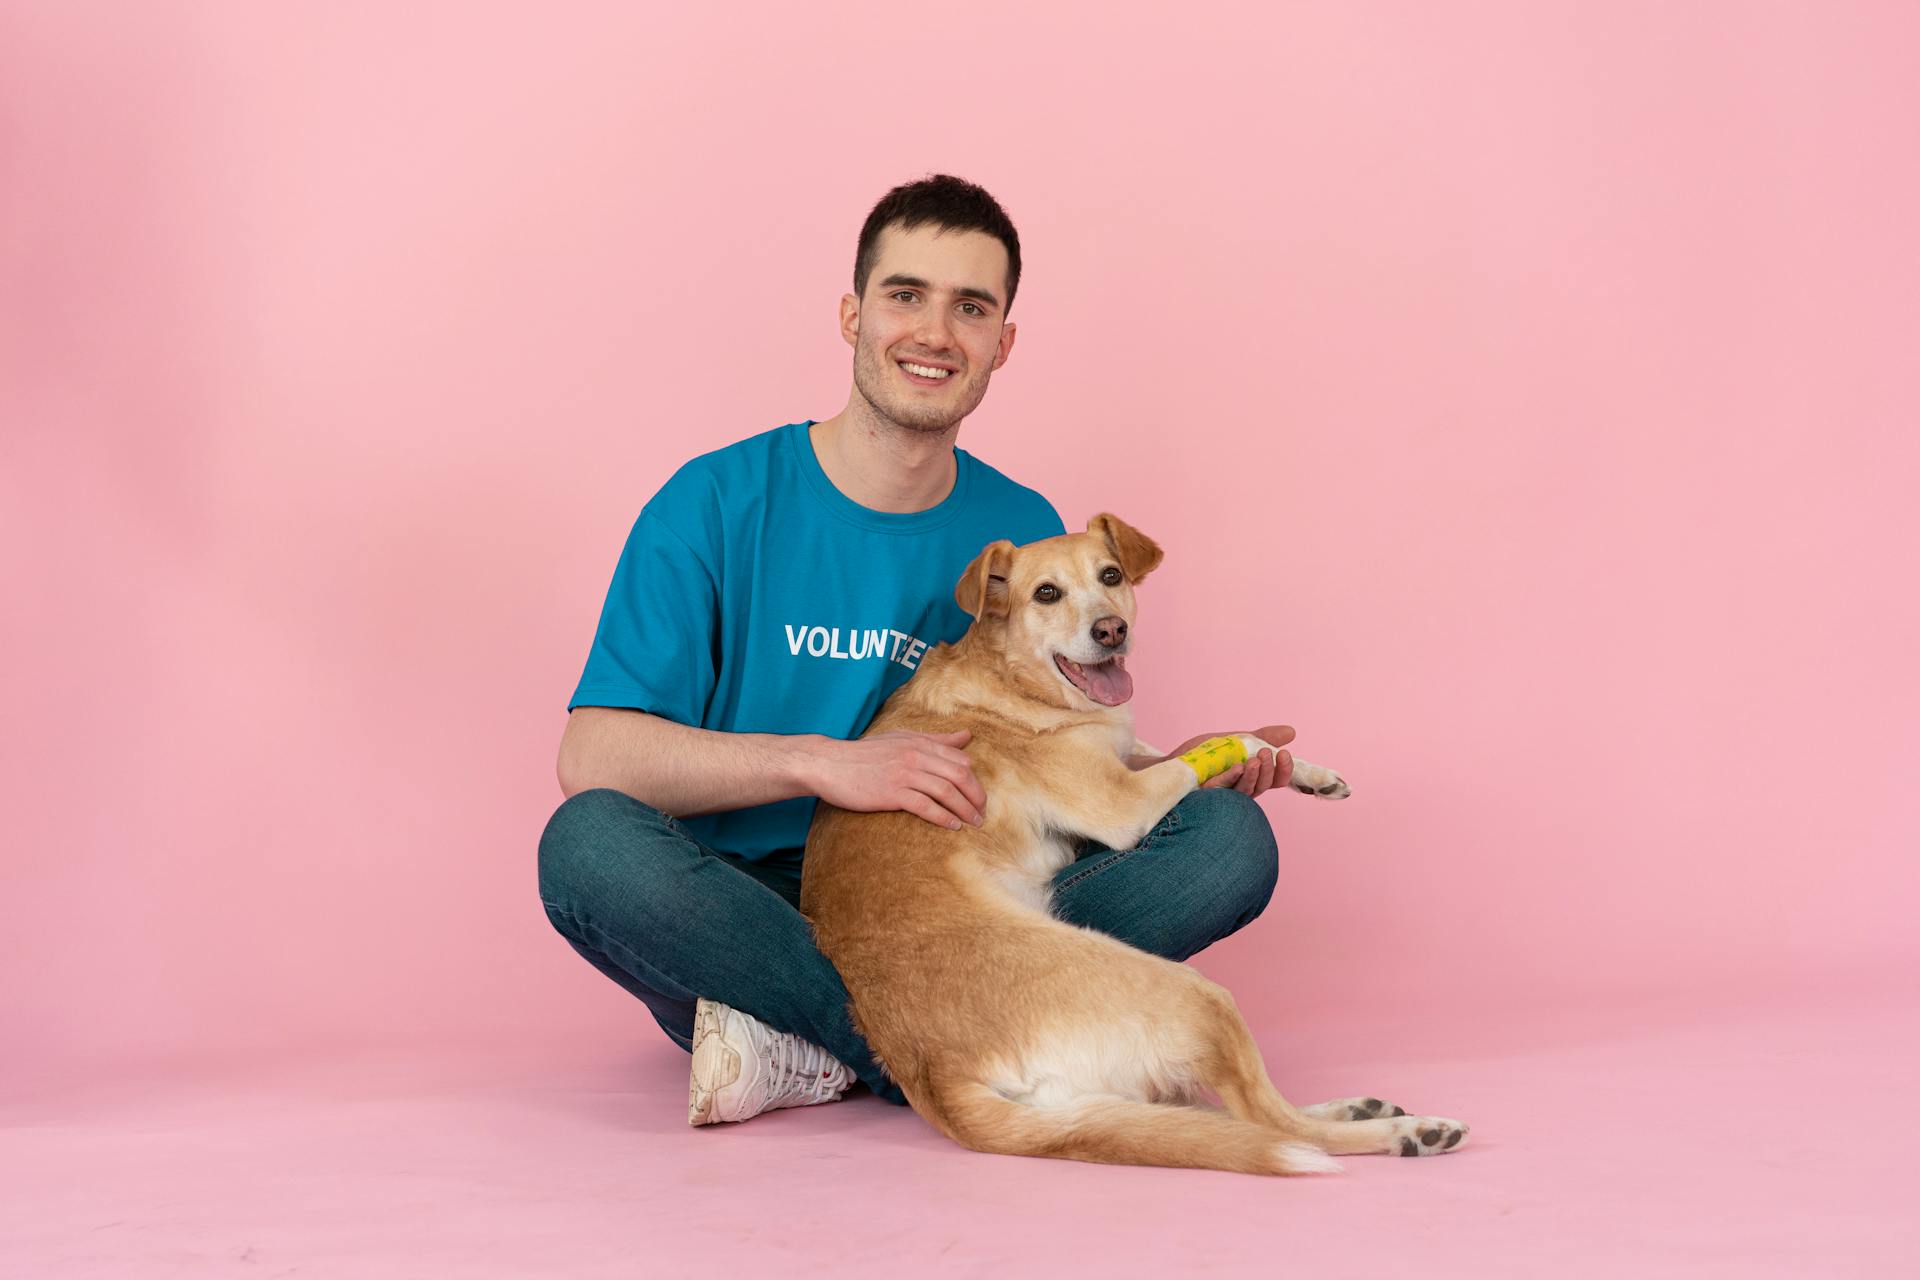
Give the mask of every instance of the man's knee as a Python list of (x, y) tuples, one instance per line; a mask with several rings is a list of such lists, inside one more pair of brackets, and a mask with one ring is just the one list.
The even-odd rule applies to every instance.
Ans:
[(1219, 880), (1221, 896), (1235, 905), (1238, 925), (1244, 925), (1262, 912), (1270, 901), (1278, 882), (1278, 849), (1271, 825), (1259, 802), (1234, 789), (1221, 787), (1197, 790), (1186, 797), (1179, 806), (1184, 827), (1196, 833), (1204, 832), (1204, 873)]
[(592, 899), (612, 875), (632, 876), (634, 844), (654, 828), (666, 835), (669, 819), (652, 807), (618, 790), (598, 788), (576, 793), (561, 804), (546, 824), (539, 841), (538, 870), (540, 898), (551, 909), (573, 910), (582, 899)]

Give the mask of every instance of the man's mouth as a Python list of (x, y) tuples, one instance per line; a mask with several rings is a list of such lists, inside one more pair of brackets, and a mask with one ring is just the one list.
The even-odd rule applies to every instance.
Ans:
[(1134, 692), (1131, 676), (1124, 670), (1124, 659), (1117, 655), (1099, 664), (1085, 665), (1076, 663), (1057, 653), (1054, 660), (1061, 673), (1091, 700), (1101, 705), (1118, 706), (1128, 701)]
[(943, 368), (906, 361), (895, 362), (910, 381), (919, 385), (938, 386), (951, 378), (953, 372)]

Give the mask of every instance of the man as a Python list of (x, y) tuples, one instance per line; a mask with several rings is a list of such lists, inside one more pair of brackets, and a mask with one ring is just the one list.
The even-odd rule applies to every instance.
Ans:
[[(846, 990), (797, 909), (802, 848), (816, 799), (857, 811), (904, 810), (951, 828), (980, 821), (988, 798), (968, 765), (965, 734), (857, 737), (930, 646), (959, 639), (969, 622), (953, 598), (954, 581), (983, 545), (1003, 537), (1020, 544), (1065, 532), (1049, 502), (955, 447), (958, 431), (1015, 345), (1009, 314), (1020, 275), (1019, 238), (1004, 211), (983, 189), (944, 174), (891, 190), (867, 217), (857, 248), (853, 291), (840, 300), (841, 333), (854, 349), (853, 388), (840, 414), (763, 433), (687, 463), (641, 511), (620, 557), (559, 750), (558, 776), (566, 796), (540, 839), (540, 889), (551, 923), (591, 964), (645, 1003), (666, 1034), (693, 1054), (689, 1115), (695, 1125), (838, 1098), (856, 1079), (893, 1102), (905, 1102), (851, 1024)], [(1055, 880), (1055, 914), (1179, 961), (1244, 925), (1266, 906), (1278, 873), (1272, 832), (1252, 796), (1289, 780), (1291, 757), (1266, 751), (1190, 796), (1134, 851), (1089, 848)], [(1259, 736), (1284, 744), (1292, 729), (1268, 725)]]

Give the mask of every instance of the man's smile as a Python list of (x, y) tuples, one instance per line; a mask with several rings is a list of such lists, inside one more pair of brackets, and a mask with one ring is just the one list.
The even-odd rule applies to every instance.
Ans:
[(896, 361), (897, 365), (909, 380), (919, 385), (938, 386), (949, 380), (954, 371), (940, 366), (929, 365), (910, 361)]

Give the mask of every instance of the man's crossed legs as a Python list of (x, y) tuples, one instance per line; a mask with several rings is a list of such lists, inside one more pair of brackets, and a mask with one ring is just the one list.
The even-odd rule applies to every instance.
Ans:
[[(539, 842), (541, 900), (553, 925), (589, 962), (644, 1003), (669, 1037), (689, 1052), (694, 1049), (697, 1003), (709, 1019), (714, 1000), (822, 1048), (882, 1098), (905, 1104), (901, 1091), (881, 1070), (848, 1016), (849, 995), (837, 972), (815, 944), (810, 924), (799, 912), (799, 851), (754, 862), (700, 845), (675, 819), (615, 789), (594, 789), (571, 796), (552, 816)], [(1179, 962), (1250, 923), (1267, 906), (1277, 882), (1277, 851), (1270, 825), (1256, 801), (1229, 787), (1189, 793), (1135, 848), (1117, 851), (1093, 844), (1054, 877), (1054, 914), (1067, 922), (1093, 928), (1148, 951)]]

